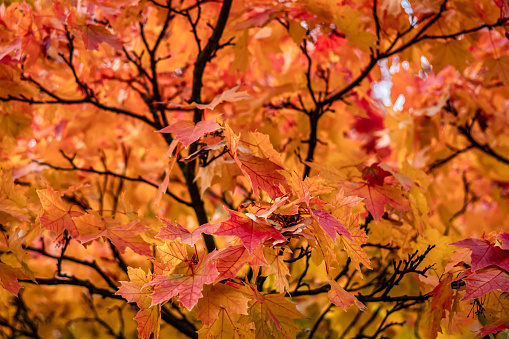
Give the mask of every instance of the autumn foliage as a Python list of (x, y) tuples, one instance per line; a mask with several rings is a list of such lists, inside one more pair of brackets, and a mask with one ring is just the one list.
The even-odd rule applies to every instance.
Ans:
[(508, 338), (509, 331), (509, 3), (504, 0), (244, 0), (28, 0), (21, 2), (4, 1), (0, 7), (0, 338), (432, 338)]

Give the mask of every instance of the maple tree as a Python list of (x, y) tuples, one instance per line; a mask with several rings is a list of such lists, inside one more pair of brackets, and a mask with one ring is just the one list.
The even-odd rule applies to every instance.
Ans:
[(297, 1), (233, 0), (27, 0), (23, 2), (5, 1), (0, 6), (0, 331), (2, 338), (161, 338), (169, 336), (199, 338), (438, 338), (506, 338), (509, 334), (509, 43), (509, 3), (504, 0), (301, 0)]

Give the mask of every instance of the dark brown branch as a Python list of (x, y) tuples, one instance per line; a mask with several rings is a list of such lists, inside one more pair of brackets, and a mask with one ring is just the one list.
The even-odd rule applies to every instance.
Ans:
[(327, 313), (331, 310), (334, 305), (332, 304), (330, 304), (320, 315), (316, 322), (315, 323), (308, 337), (308, 339), (312, 339), (321, 322), (324, 318)]
[(305, 72), (306, 78), (306, 85), (309, 93), (315, 105), (316, 106), (318, 102), (317, 101), (312, 85), (311, 76), (312, 60), (308, 52), (307, 47), (307, 41), (304, 39), (302, 44), (301, 44), (300, 48), (307, 60), (307, 68)]
[(455, 152), (448, 156), (442, 159), (439, 159), (432, 163), (429, 167), (427, 171), (427, 174), (431, 172), (435, 169), (443, 165), (452, 160), (459, 155), (475, 147), (473, 145), (469, 145), (463, 149), (455, 151)]
[(152, 49), (150, 46), (144, 34), (144, 25), (140, 22), (140, 32), (142, 40), (149, 55), (150, 61), (151, 76), (150, 78), (152, 89), (152, 97), (148, 98), (144, 102), (148, 105), (154, 119), (157, 130), (163, 127), (161, 123), (162, 120), (167, 125), (165, 113), (165, 107), (163, 103), (159, 88), (157, 69), (157, 64), (159, 60), (157, 57), (157, 51), (167, 31), (169, 24), (174, 17), (171, 11), (168, 11), (165, 21), (157, 38)]
[(85, 288), (92, 294), (100, 295), (105, 298), (109, 298), (113, 299), (124, 300), (120, 295), (114, 295), (115, 291), (113, 291), (106, 289), (100, 288), (94, 285), (88, 280), (82, 280), (75, 277), (64, 278), (66, 279), (56, 278), (51, 278), (47, 279), (43, 278), (36, 278), (35, 282), (31, 280), (19, 280), (20, 283), (24, 283), (33, 284), (53, 286), (60, 285), (80, 286)]
[[(147, 180), (140, 176), (136, 177), (131, 177), (109, 171), (103, 171), (97, 170), (92, 167), (88, 168), (83, 168), (75, 166), (69, 168), (65, 167), (56, 166), (46, 162), (40, 161), (34, 161), (41, 165), (44, 165), (56, 170), (63, 171), (80, 171), (98, 174), (99, 175), (108, 175), (125, 180), (135, 182), (141, 182), (149, 185), (158, 189), (158, 185)], [(178, 197), (167, 189), (166, 193), (175, 200), (187, 206), (192, 206), (190, 202), (185, 201)]]
[[(379, 282), (379, 286), (372, 291), (371, 293), (366, 295), (358, 294), (357, 299), (362, 302), (376, 302), (378, 301), (385, 302), (421, 300), (426, 300), (429, 296), (412, 296), (392, 297), (387, 294), (408, 274), (413, 273), (426, 276), (427, 272), (432, 266), (425, 267), (424, 269), (418, 269), (419, 266), (427, 255), (435, 246), (428, 246), (427, 250), (422, 255), (418, 255), (418, 251), (408, 255), (408, 259), (400, 260), (398, 263), (394, 262), (392, 264), (394, 271), (389, 279), (385, 278), (387, 267), (383, 270), (382, 274), (378, 275), (374, 280)], [(299, 291), (297, 290), (291, 293), (292, 297), (316, 295), (328, 292), (330, 289), (330, 284), (325, 284), (318, 288), (305, 291)], [(347, 273), (348, 265), (345, 265), (345, 267), (336, 279)], [(359, 290), (359, 288), (349, 288), (345, 285), (345, 290), (350, 291)], [(362, 287), (367, 287), (374, 284), (374, 282), (368, 284)], [(380, 296), (374, 296), (379, 293), (383, 294)]]
[[(52, 286), (62, 285), (75, 286), (86, 287), (90, 294), (94, 294), (102, 296), (102, 297), (120, 300), (124, 300), (124, 298), (119, 295), (115, 295), (115, 291), (99, 288), (94, 285), (88, 280), (83, 280), (73, 277), (66, 279), (53, 278), (49, 279), (37, 278), (35, 282), (31, 280), (19, 280), (20, 283), (34, 284)], [(177, 329), (184, 334), (191, 338), (197, 338), (196, 329), (192, 324), (176, 317), (169, 312), (162, 312), (161, 317), (164, 321)]]
[(377, 13), (377, 0), (374, 0), (373, 3), (372, 10), (376, 28), (376, 32), (377, 42), (376, 40), (377, 50), (376, 49), (375, 54), (378, 58), (379, 52), (379, 50), (378, 49), (380, 45), (380, 34), (381, 28), (379, 19)]
[(401, 296), (395, 296), (393, 297), (389, 296), (371, 297), (360, 295), (358, 295), (357, 298), (360, 301), (364, 303), (375, 302), (393, 302), (412, 301), (416, 301), (423, 302), (430, 298), (433, 295), (425, 295), (409, 296), (405, 295)]
[(500, 18), (493, 24), (485, 24), (469, 29), (462, 30), (462, 31), (451, 34), (445, 35), (432, 35), (434, 36), (426, 35), (422, 36), (418, 41), (426, 40), (439, 39), (455, 39), (460, 36), (462, 35), (476, 32), (485, 28), (487, 28), (490, 30), (496, 27), (503, 26), (509, 21), (508, 17), (504, 18)]
[(85, 266), (91, 267), (93, 269), (105, 280), (109, 287), (113, 289), (119, 288), (106, 274), (97, 264), (96, 261), (91, 262), (64, 255), (60, 256), (55, 256), (47, 252), (43, 249), (39, 249), (32, 247), (23, 247), (30, 251), (39, 253), (47, 257), (59, 260), (64, 260), (79, 264)]
[(471, 144), (471, 146), (494, 158), (500, 162), (504, 163), (505, 165), (509, 165), (509, 159), (506, 158), (494, 151), (489, 145), (485, 144), (481, 144), (475, 139), (471, 133), (470, 129), (464, 126), (458, 128), (459, 132), (465, 136)]
[(167, 323), (174, 327), (182, 333), (190, 338), (197, 339), (198, 337), (197, 330), (193, 323), (189, 322), (184, 318), (182, 319), (177, 317), (168, 311), (166, 308), (162, 307), (161, 318), (163, 320)]
[[(203, 76), (206, 65), (211, 59), (219, 47), (219, 43), (227, 22), (232, 4), (232, 0), (225, 0), (222, 5), (216, 25), (213, 32), (204, 48), (199, 54), (194, 64), (192, 92), (190, 102), (201, 103), (201, 93), (203, 85)], [(196, 213), (199, 224), (204, 224), (208, 222), (207, 216), (201, 196), (197, 185), (194, 181), (195, 175), (196, 159), (180, 167), (183, 171), (191, 198), (192, 206)], [(213, 251), (216, 247), (212, 236), (208, 235), (203, 235), (208, 252)], [(202, 109), (194, 109), (193, 122), (198, 123), (202, 118)], [(195, 142), (189, 146), (189, 154), (196, 152), (198, 144)]]
[(11, 324), (4, 318), (0, 316), (0, 326), (10, 329), (12, 338), (16, 338), (20, 335), (30, 338), (41, 339), (41, 337), (36, 333), (29, 331), (16, 328), (15, 326)]
[[(152, 126), (153, 126), (153, 122), (144, 116), (136, 114), (126, 110), (120, 108), (108, 106), (101, 103), (97, 101), (93, 101), (89, 98), (86, 98), (74, 100), (70, 100), (59, 97), (57, 97), (57, 100), (40, 100), (23, 96), (16, 97), (9, 95), (6, 97), (0, 97), (0, 102), (5, 102), (14, 101), (26, 103), (32, 105), (36, 105), (41, 104), (45, 105), (60, 104), (64, 105), (85, 104), (91, 104), (103, 110), (131, 117), (144, 122)], [(38, 87), (40, 91), (46, 93), (51, 92), (50, 91), (42, 87)], [(28, 77), (27, 80), (35, 84), (35, 80), (31, 80), (30, 81)]]

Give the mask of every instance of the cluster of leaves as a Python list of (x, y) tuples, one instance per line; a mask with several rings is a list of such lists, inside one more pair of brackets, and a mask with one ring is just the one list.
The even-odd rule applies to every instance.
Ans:
[(167, 337), (171, 335), (206, 338), (290, 338), (294, 337), (391, 338), (455, 336), (507, 337), (509, 326), (509, 232), (509, 150), (508, 92), (509, 88), (509, 4), (499, 0), (351, 0), (274, 1), (150, 0), (40, 0), (0, 4), (0, 332), (3, 338)]

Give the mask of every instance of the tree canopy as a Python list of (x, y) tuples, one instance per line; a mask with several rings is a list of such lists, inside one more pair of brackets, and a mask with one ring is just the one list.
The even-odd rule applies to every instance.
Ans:
[(22, 2), (4, 1), (0, 6), (0, 333), (2, 338), (310, 338), (507, 338), (509, 325), (509, 3), (505, 0), (59, 0), (28, 0)]

